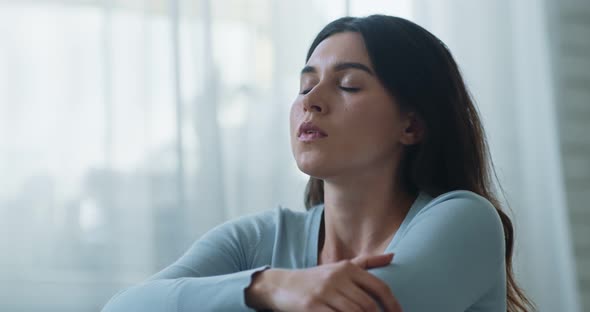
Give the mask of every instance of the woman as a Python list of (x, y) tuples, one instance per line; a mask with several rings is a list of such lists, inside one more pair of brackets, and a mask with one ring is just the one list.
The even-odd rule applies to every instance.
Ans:
[(290, 121), (292, 150), (298, 167), (310, 177), (304, 198), (308, 212), (294, 212), (281, 208), (227, 222), (210, 231), (200, 239), (175, 263), (148, 280), (117, 295), (105, 306), (104, 311), (233, 311), (246, 310), (309, 311), (453, 311), (526, 311), (533, 307), (515, 283), (512, 273), (513, 231), (510, 219), (501, 211), (499, 203), (493, 195), (487, 145), (478, 115), (450, 52), (440, 40), (419, 26), (402, 18), (375, 15), (363, 18), (342, 17), (327, 25), (311, 44), (302, 73), (300, 93), (292, 105)]

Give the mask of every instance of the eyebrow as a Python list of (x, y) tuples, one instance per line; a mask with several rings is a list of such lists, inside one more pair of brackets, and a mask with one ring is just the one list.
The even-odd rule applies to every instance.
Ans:
[[(341, 62), (343, 63), (338, 63), (333, 67), (335, 72), (336, 71), (342, 71), (348, 69), (356, 69), (364, 71), (373, 76), (374, 76), (374, 74), (372, 70), (367, 66), (361, 63), (351, 62)], [(315, 67), (311, 66), (306, 66), (301, 70), (301, 75), (308, 73), (316, 73), (317, 71)]]

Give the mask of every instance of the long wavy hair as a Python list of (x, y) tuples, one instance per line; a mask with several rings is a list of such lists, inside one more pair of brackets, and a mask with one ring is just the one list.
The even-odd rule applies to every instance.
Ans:
[[(336, 20), (324, 27), (314, 40), (307, 54), (306, 62), (320, 42), (332, 35), (341, 32), (356, 32), (361, 34), (377, 77), (398, 102), (402, 111), (416, 113), (425, 124), (425, 136), (419, 144), (406, 146), (400, 165), (400, 177), (407, 191), (413, 193), (423, 191), (434, 197), (453, 190), (469, 190), (489, 200), (496, 209), (503, 225), (506, 249), (505, 253), (507, 284), (507, 312), (534, 311), (534, 306), (515, 282), (512, 266), (512, 258), (514, 246), (514, 230), (511, 220), (502, 209), (493, 187), (493, 178), (497, 179), (490, 155), (486, 137), (477, 110), (464, 82), (457, 65), (449, 50), (441, 40), (420, 26), (403, 18), (380, 15), (372, 15), (363, 18), (345, 17)], [(322, 180), (310, 176), (305, 192), (305, 205), (307, 209), (324, 202), (324, 189)]]

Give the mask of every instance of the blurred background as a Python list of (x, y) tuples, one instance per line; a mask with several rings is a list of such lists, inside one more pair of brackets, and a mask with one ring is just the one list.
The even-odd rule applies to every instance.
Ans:
[(542, 311), (590, 311), (590, 211), (586, 202), (590, 184), (590, 1), (476, 0), (107, 0), (0, 0), (0, 311), (98, 311), (115, 292), (139, 282), (174, 261), (203, 233), (227, 219), (280, 206), (302, 211), (306, 176), (299, 172), (291, 156), (288, 134), (288, 110), (299, 88), (298, 77), (307, 49), (317, 32), (329, 21), (345, 15), (361, 16), (376, 13), (401, 16), (417, 22), (446, 42), (459, 64), (482, 115), (499, 178), (516, 227), (515, 267), (518, 280)]

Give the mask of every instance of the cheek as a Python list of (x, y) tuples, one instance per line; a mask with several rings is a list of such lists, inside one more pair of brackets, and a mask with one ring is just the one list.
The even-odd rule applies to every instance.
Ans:
[[(395, 140), (396, 126), (399, 123), (398, 116), (391, 105), (394, 105), (379, 98), (377, 99), (372, 99), (350, 108), (347, 114), (349, 118), (347, 122), (350, 126), (348, 134), (358, 142), (366, 149), (367, 145), (377, 147), (377, 146), (384, 147), (393, 144)], [(366, 105), (366, 103), (377, 103), (377, 101), (383, 101), (377, 105)]]

